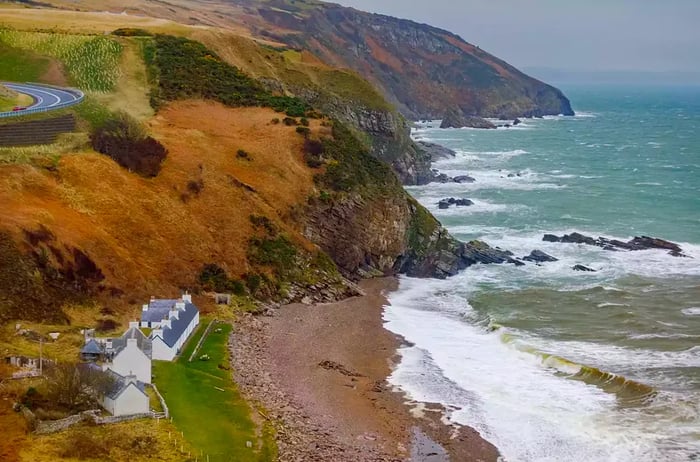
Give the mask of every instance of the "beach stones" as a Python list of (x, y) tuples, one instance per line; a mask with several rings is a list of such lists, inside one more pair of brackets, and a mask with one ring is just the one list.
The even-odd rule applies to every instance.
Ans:
[(571, 268), (575, 271), (588, 272), (595, 272), (597, 271), (593, 269), (585, 266), (583, 265), (578, 264)]

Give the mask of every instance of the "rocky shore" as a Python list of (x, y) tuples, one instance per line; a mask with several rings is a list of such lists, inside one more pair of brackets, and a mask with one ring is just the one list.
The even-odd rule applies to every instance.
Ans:
[(443, 409), (436, 405), (421, 406), (408, 404), (404, 395), (390, 389), (386, 381), (397, 358), (396, 351), (403, 341), (383, 328), (381, 316), (385, 302), (384, 291), (396, 289), (396, 279), (388, 278), (362, 281), (361, 286), (366, 295), (324, 305), (287, 305), (268, 313), (273, 316), (244, 316), (237, 322), (231, 338), (230, 347), (235, 379), (248, 399), (262, 406), (256, 417), (269, 420), (276, 427), (280, 461), (336, 461), (340, 462), (379, 461), (443, 462), (450, 461), (497, 461), (498, 451), (471, 429), (443, 424)]

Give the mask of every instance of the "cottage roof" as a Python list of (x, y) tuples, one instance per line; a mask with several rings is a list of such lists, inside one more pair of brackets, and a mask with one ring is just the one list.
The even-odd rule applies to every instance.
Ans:
[(168, 313), (175, 305), (180, 300), (172, 299), (156, 299), (149, 301), (148, 310), (142, 312), (141, 317), (141, 321), (146, 322), (159, 322), (168, 318)]
[(127, 330), (121, 337), (117, 338), (112, 341), (112, 348), (115, 355), (122, 351), (127, 345), (129, 339), (136, 339), (138, 348), (141, 350), (150, 358), (152, 354), (152, 340), (145, 336), (139, 328), (133, 327)]
[(191, 303), (185, 303), (185, 310), (180, 312), (178, 318), (171, 320), (171, 328), (167, 328), (163, 329), (164, 342), (170, 347), (174, 346), (177, 341), (190, 324), (198, 312), (197, 307)]
[(142, 393), (146, 394), (145, 389), (145, 383), (140, 381), (131, 381), (127, 378), (108, 368), (105, 372), (107, 375), (113, 382), (105, 394), (109, 399), (115, 400), (133, 383)]
[(99, 355), (103, 353), (103, 349), (95, 339), (90, 339), (84, 346), (81, 350), (81, 354)]

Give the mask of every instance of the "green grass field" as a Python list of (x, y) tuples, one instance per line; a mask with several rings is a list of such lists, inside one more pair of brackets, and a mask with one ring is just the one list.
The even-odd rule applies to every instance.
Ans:
[(44, 74), (48, 68), (50, 62), (48, 58), (37, 56), (20, 49), (12, 47), (0, 42), (0, 80), (20, 82), (38, 81), (40, 76)]
[[(208, 319), (203, 321), (178, 359), (174, 362), (154, 361), (154, 380), (165, 399), (176, 427), (184, 433), (184, 437), (198, 452), (199, 460), (206, 460), (208, 454), (210, 462), (234, 461), (239, 462), (263, 462), (275, 460), (276, 450), (268, 432), (259, 445), (255, 424), (251, 418), (251, 408), (242, 398), (231, 378), (231, 371), (219, 367), (229, 368), (227, 341), (232, 328), (230, 324), (222, 323), (214, 325), (192, 363), (188, 359), (208, 324)], [(206, 362), (198, 359), (203, 355), (208, 355), (210, 359)], [(246, 447), (247, 440), (253, 442), (253, 448)]]

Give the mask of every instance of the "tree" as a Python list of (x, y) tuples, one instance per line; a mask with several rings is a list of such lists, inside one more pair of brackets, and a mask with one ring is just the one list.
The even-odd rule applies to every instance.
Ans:
[(46, 372), (47, 398), (58, 405), (66, 408), (71, 411), (75, 411), (89, 408), (95, 404), (98, 396), (107, 392), (114, 386), (114, 380), (100, 369), (87, 364), (63, 363), (50, 366)]

